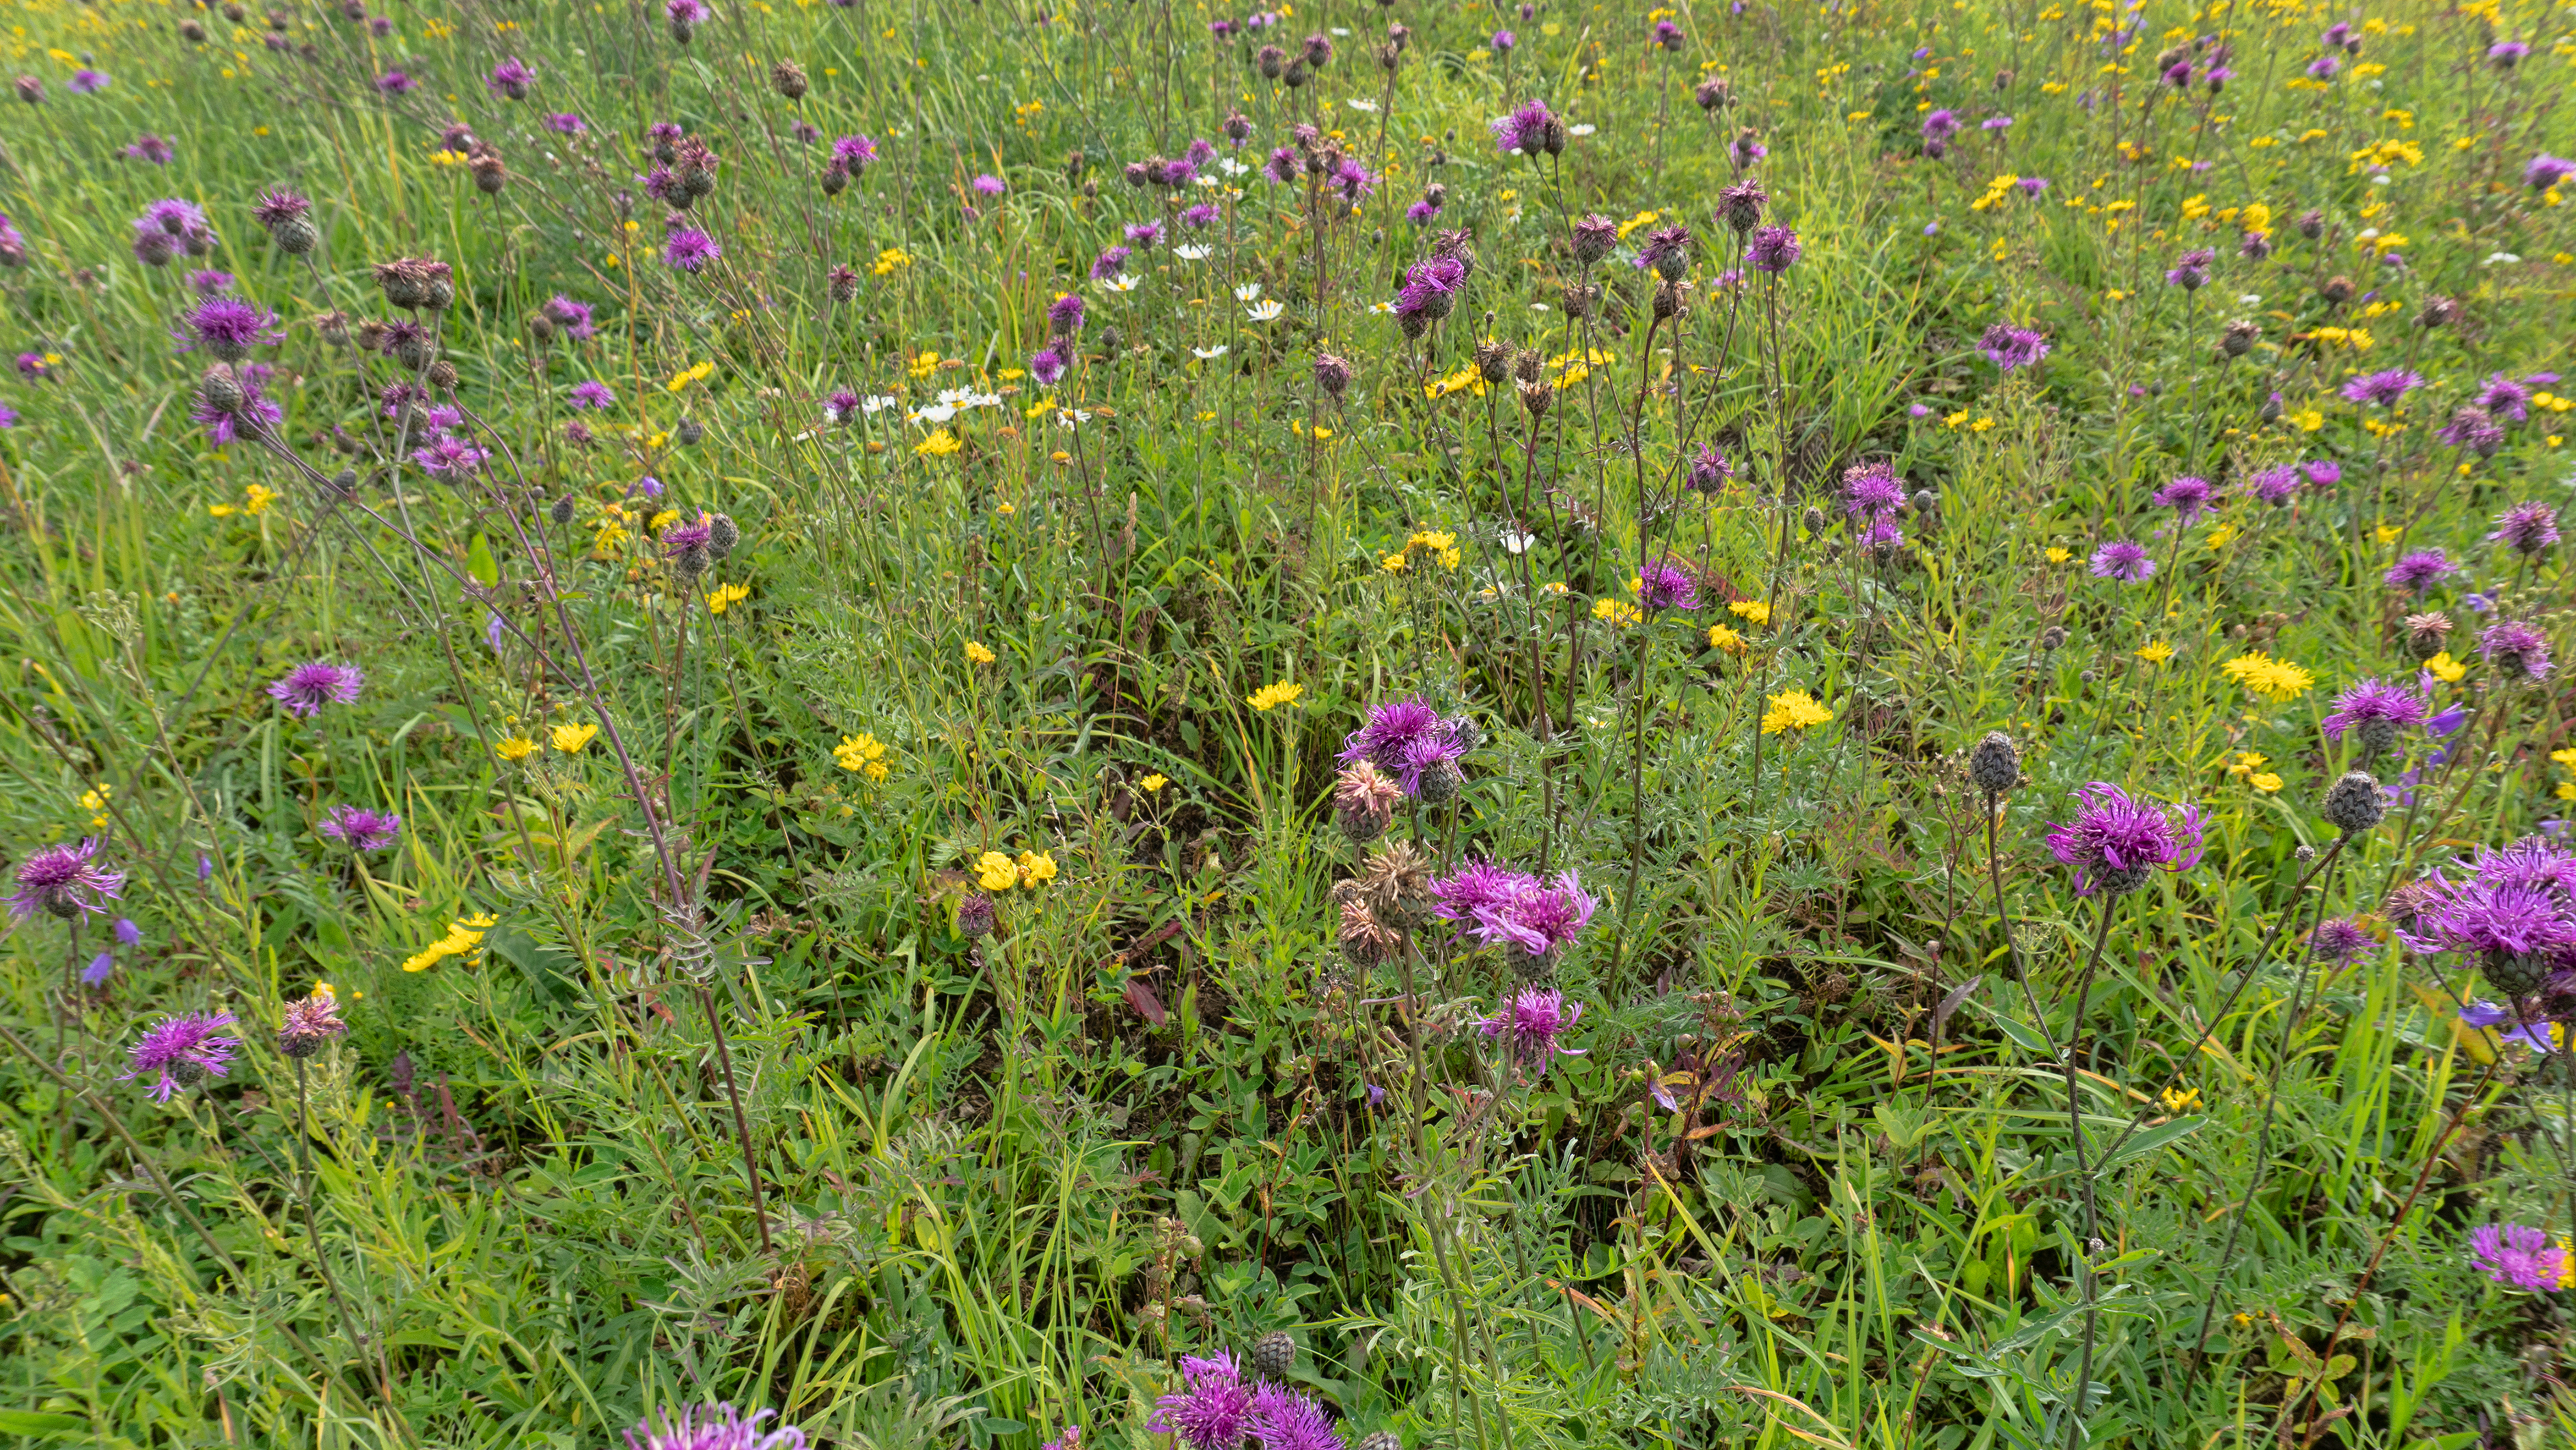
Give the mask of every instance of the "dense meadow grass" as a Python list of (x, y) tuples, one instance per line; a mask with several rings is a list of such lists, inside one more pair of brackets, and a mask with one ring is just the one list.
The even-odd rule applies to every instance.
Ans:
[(24, 1444), (1149, 1450), (2492, 1448), (2576, 1443), (2576, 853), (2566, 545), (2576, 277), (2575, 7), (2067, 0), (1642, 6), (1324, 1), (1250, 15), (1163, 0), (182, 3), (14, 0), (0, 155), (0, 607), (0, 846), (14, 881), (0, 1012), (0, 1433)]

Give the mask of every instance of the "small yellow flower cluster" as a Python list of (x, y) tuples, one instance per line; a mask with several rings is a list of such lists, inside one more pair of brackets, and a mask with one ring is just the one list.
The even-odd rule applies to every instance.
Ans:
[(929, 378), (941, 365), (941, 355), (935, 350), (924, 350), (911, 361), (909, 368), (911, 376), (917, 380)]
[(711, 614), (722, 615), (734, 604), (747, 599), (751, 591), (747, 585), (736, 583), (728, 583), (720, 586), (705, 596), (705, 601)]
[(2236, 753), (2224, 769), (2230, 778), (2243, 780), (2257, 791), (2267, 794), (2277, 793), (2284, 786), (2280, 775), (2261, 769), (2267, 762), (2267, 757), (2257, 752), (2242, 751)]
[(1738, 654), (1745, 652), (1749, 647), (1741, 634), (1723, 623), (1710, 625), (1707, 637), (1710, 648)]
[(1596, 600), (1592, 610), (1593, 617), (1623, 629), (1633, 626), (1643, 619), (1642, 610), (1635, 604), (1604, 597)]
[(995, 653), (979, 642), (970, 640), (964, 644), (964, 653), (971, 663), (978, 665), (989, 665), (995, 663), (997, 657)]
[(713, 374), (717, 365), (711, 359), (675, 373), (665, 385), (667, 391), (677, 393), (693, 383), (702, 381)]
[(82, 795), (79, 802), (82, 808), (92, 813), (90, 824), (94, 830), (106, 830), (110, 824), (107, 808), (113, 787), (107, 782), (100, 782)]
[(2370, 350), (2376, 343), (2368, 329), (2327, 326), (2312, 329), (2306, 336), (2321, 344), (2361, 352)]
[(1761, 720), (1761, 732), (1766, 735), (1792, 730), (1801, 731), (1830, 722), (1833, 718), (1831, 710), (1817, 701), (1806, 690), (1792, 690), (1768, 697), (1767, 708)]
[(1981, 212), (1989, 210), (2002, 204), (2019, 183), (2018, 175), (2006, 173), (1994, 176), (1987, 184), (1984, 193), (1970, 204), (1970, 210)]
[(255, 482), (245, 486), (244, 499), (242, 505), (218, 504), (209, 506), (210, 515), (218, 518), (231, 516), (237, 513), (252, 516), (263, 515), (282, 494)]
[(1767, 602), (1755, 600), (1737, 600), (1729, 603), (1727, 610), (1757, 627), (1768, 626), (1770, 607)]
[(1059, 871), (1050, 854), (1022, 851), (1016, 860), (1001, 851), (985, 851), (977, 860), (975, 869), (979, 886), (990, 892), (1007, 891), (1017, 885), (1032, 889), (1055, 878)]
[(450, 923), (447, 934), (404, 961), (401, 969), (408, 973), (420, 972), (449, 957), (471, 957), (476, 953), (485, 934), (496, 922), (490, 915), (477, 915)]
[(2455, 659), (2446, 651), (2440, 651), (2423, 663), (2423, 669), (2443, 682), (2456, 683), (2462, 679), (2466, 672), (2466, 663)]
[(1427, 562), (1435, 563), (1444, 570), (1455, 571), (1461, 566), (1463, 556), (1452, 533), (1441, 531), (1418, 531), (1410, 535), (1403, 549), (1381, 557), (1381, 567), (1390, 574), (1411, 572), (1416, 552), (1422, 554)]
[(836, 764), (843, 770), (865, 774), (871, 781), (882, 782), (887, 779), (889, 769), (884, 761), (888, 748), (870, 733), (864, 731), (854, 736), (845, 735), (833, 752)]
[(915, 446), (914, 451), (919, 457), (945, 457), (959, 452), (964, 444), (948, 429), (942, 428), (935, 431)]
[(1294, 683), (1280, 682), (1265, 687), (1248, 697), (1248, 703), (1257, 712), (1266, 712), (1274, 708), (1295, 703), (1302, 694), (1302, 687)]
[(2162, 641), (2152, 641), (2135, 651), (2136, 656), (2152, 664), (2160, 664), (2173, 657), (2176, 652), (2170, 644)]
[(913, 256), (899, 248), (889, 248), (881, 250), (871, 267), (872, 274), (880, 277), (889, 275), (897, 270), (911, 265), (914, 260)]
[(2253, 694), (2276, 703), (2287, 703), (2306, 693), (2314, 684), (2314, 675), (2304, 668), (2288, 662), (2274, 659), (2263, 651), (2253, 651), (2220, 664), (2220, 671)]

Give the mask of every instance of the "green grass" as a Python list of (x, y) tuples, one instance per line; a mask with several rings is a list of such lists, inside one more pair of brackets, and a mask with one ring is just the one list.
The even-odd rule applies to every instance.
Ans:
[[(1170, 1446), (1145, 1425), (1184, 1357), (1293, 1336), (1298, 1389), (1414, 1450), (1577, 1450), (1612, 1444), (1958, 1450), (2067, 1446), (2080, 1366), (2098, 1384), (2074, 1444), (2451, 1450), (2576, 1436), (2566, 1296), (2496, 1285), (2470, 1261), (2477, 1224), (2576, 1232), (2569, 1062), (2457, 1024), (2473, 965), (2396, 939), (2391, 884), (2559, 823), (2576, 790), (2561, 677), (2516, 685), (2474, 646), (2503, 617), (2566, 637), (2567, 563), (2486, 542), (2495, 514), (2572, 484), (2554, 382), (2483, 457), (2433, 436), (2488, 378), (2564, 368), (2576, 236), (2524, 163), (2571, 147), (2564, 8), (2140, 11), (2012, 4), (1683, 11), (1670, 53), (1640, 11), (1331, 5), (1219, 42), (1200, 6), (723, 6), (682, 46), (655, 9), (545, 4), (396, 13), (385, 36), (320, 6), (261, 14), (21, 0), (0, 46), (47, 90), (0, 137), (0, 209), (24, 238), (0, 341), (41, 361), (0, 384), (0, 622), (16, 643), (0, 731), (8, 857), (100, 836), (143, 940), (85, 988), (105, 925), (19, 924), (0, 1002), (2, 1433), (26, 1443), (607, 1446), (647, 1414), (719, 1400), (870, 1450)], [(1602, 904), (1571, 948), (1537, 959), (1413, 920), (1381, 951), (1344, 952), (1338, 884), (1369, 866), (1334, 822), (1335, 756), (1372, 707), (1415, 693), (1480, 727), (1455, 803), (1405, 802), (1388, 830), (1445, 874), (1470, 855), (1579, 877)], [(2415, 678), (2402, 616), (2442, 608), (2465, 727), (2373, 762), (2416, 798), (2340, 844), (2319, 804), (2359, 755), (2318, 723), (2356, 680)], [(394, 322), (370, 268), (406, 256), (454, 268), (435, 340), (483, 467), (450, 483), (407, 461), (378, 392), (416, 371), (334, 342), (325, 315)], [(2086, 781), (2201, 806), (2206, 858), (2099, 912), (2044, 845)], [(197, 266), (281, 316), (274, 441), (214, 446), (189, 417), (206, 356), (173, 351)], [(1251, 171), (1169, 194), (1122, 178), (1242, 112), (1254, 168), (1311, 118), (1382, 179), (1349, 215)], [(233, 1012), (246, 1042), (228, 1072), (161, 1103), (120, 1072), (143, 1029), (174, 1012)], [(691, 217), (724, 251), (694, 277), (662, 264), (646, 127), (672, 120), (722, 161)], [(1740, 126), (1798, 263), (1733, 287), (1740, 243), (1712, 215)], [(1852, 547), (1835, 489), (1871, 460), (1932, 494), (1884, 560)], [(1448, 318), (1409, 342), (1382, 305), (1453, 226), (1476, 258)], [(1546, 1070), (1512, 1061), (1477, 1024), (1531, 985), (1584, 1008)], [(153, 269), (128, 222), (162, 196), (201, 203), (221, 245)], [(261, 691), (312, 658), (363, 667), (360, 699), (299, 722)], [(1965, 752), (1992, 729), (2020, 746), (1994, 867)], [(1672, 556), (1700, 577), (1704, 604), (1621, 623), (1639, 561)], [(1497, 154), (1486, 123), (1537, 98), (1574, 129), (1558, 158)], [(349, 1030), (298, 1071), (274, 1029), (322, 981)], [(741, 542), (692, 581), (652, 537), (708, 508)], [(1632, 253), (1675, 221), (1697, 237), (1674, 319)], [(321, 245), (289, 257), (251, 213), (265, 187), (310, 195)], [(333, 805), (399, 811), (399, 844), (359, 857), (316, 833)], [(1253, 50), (1335, 30), (1333, 61), (1296, 89), (1262, 79)], [(2225, 90), (2159, 88), (2157, 51), (2218, 33)], [(1534, 351), (1552, 406), (1475, 375), (1484, 339)], [(1062, 292), (1090, 309), (1063, 381), (1029, 375)], [(2276, 509), (2249, 494), (2263, 469), (2329, 459), (2343, 476)], [(2349, 374), (2403, 366), (2427, 381), (2392, 412), (2342, 400)], [(2046, 361), (2002, 375), (1977, 349), (1997, 321), (2045, 333)], [(2379, 945), (2337, 968), (2303, 950), (2321, 918), (2359, 920)], [(507, 181), (488, 196), (439, 133), (453, 119), (497, 149)], [(1087, 280), (1094, 256), (1151, 219), (1129, 293)], [(2463, 566), (2415, 602), (2381, 576), (2424, 547)], [(2309, 677), (2266, 698), (2220, 668), (2258, 649)], [(1570, 221), (1634, 222), (1612, 261), (1580, 271)], [(2152, 494), (2191, 472), (2228, 496), (2185, 527)], [(823, 184), (833, 138), (861, 133), (879, 158), (841, 190)], [(556, 293), (597, 307), (587, 342), (531, 328)], [(1794, 689), (1831, 720), (1761, 736), (1768, 697)], [(2095, 547), (2145, 544), (2152, 581), (2095, 579)], [(2304, 78), (2335, 20), (2362, 25), (2332, 80)], [(1679, 486), (1702, 444), (1732, 466), (1707, 495)], [(538, 72), (523, 102), (482, 83), (510, 55)], [(2090, 1310), (2081, 1276), (2085, 1181), (2099, 1203)], [(2217, 252), (2199, 291), (2163, 280), (2191, 247)], [(825, 423), (836, 388), (901, 404)], [(2269, 257), (2240, 255), (2250, 204), (2268, 208)], [(144, 131), (173, 143), (168, 166), (119, 156)], [(1921, 128), (1941, 108), (1964, 122), (1935, 160)], [(907, 423), (948, 388), (994, 401)]]

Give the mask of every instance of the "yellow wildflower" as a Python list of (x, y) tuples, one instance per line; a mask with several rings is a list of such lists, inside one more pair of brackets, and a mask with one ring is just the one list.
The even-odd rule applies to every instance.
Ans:
[(1757, 627), (1768, 626), (1770, 607), (1767, 602), (1755, 600), (1741, 600), (1728, 603), (1729, 612), (1745, 619), (1752, 625)]
[(964, 651), (968, 660), (977, 665), (989, 665), (996, 661), (997, 655), (979, 642), (970, 640), (964, 644)]
[(2234, 778), (2244, 778), (2252, 774), (2267, 762), (2268, 758), (2260, 753), (2251, 751), (2236, 752), (2225, 768), (2227, 774)]
[(944, 457), (960, 451), (963, 443), (951, 432), (943, 428), (934, 432), (915, 447), (914, 451), (918, 456), (933, 457)]
[(2255, 790), (2267, 794), (2276, 793), (2283, 787), (2283, 779), (2277, 773), (2261, 772), (2250, 775), (2248, 782)]
[(505, 761), (514, 762), (522, 760), (535, 752), (536, 744), (525, 736), (513, 735), (498, 742), (494, 748), (497, 755)]
[(2136, 651), (2136, 656), (2152, 664), (2160, 664), (2173, 657), (2176, 652), (2170, 644), (2162, 641), (2152, 641)]
[(677, 393), (693, 382), (702, 381), (713, 373), (716, 365), (713, 361), (705, 361), (675, 373), (665, 385), (667, 391)]
[(2186, 1089), (2167, 1087), (2161, 1094), (2161, 1101), (2168, 1115), (2178, 1115), (2200, 1105), (2200, 1094), (2196, 1088)]
[(251, 515), (265, 514), (273, 502), (283, 495), (256, 482), (246, 486), (242, 512)]
[(910, 367), (911, 376), (916, 379), (926, 379), (940, 367), (941, 359), (937, 350), (925, 350), (912, 360)]
[(478, 948), (486, 932), (496, 922), (491, 916), (474, 916), (450, 923), (447, 934), (404, 961), (401, 969), (408, 973), (420, 972), (450, 957), (469, 956)]
[(2454, 659), (2447, 651), (2442, 651), (2424, 662), (2424, 669), (2444, 682), (2456, 683), (2465, 675), (2466, 663)]
[(1610, 623), (1619, 628), (1631, 627), (1641, 621), (1643, 616), (1639, 606), (1605, 597), (1596, 600), (1592, 612), (1594, 618)]
[(2045, 550), (2044, 556), (2049, 563), (2060, 565), (2070, 562), (2073, 557), (2072, 552), (2062, 547), (2051, 546)]
[(556, 751), (567, 754), (580, 754), (598, 733), (599, 727), (595, 724), (569, 724), (555, 725), (550, 734), (550, 742)]
[(1761, 721), (1761, 732), (1766, 735), (1788, 730), (1803, 730), (1830, 722), (1833, 717), (1830, 709), (1819, 703), (1806, 690), (1792, 690), (1768, 697), (1768, 707)]
[(980, 856), (976, 864), (979, 886), (988, 891), (1005, 891), (1016, 885), (1019, 879), (1018, 868), (1009, 856), (997, 851), (986, 851)]
[(1294, 683), (1280, 682), (1265, 687), (1248, 697), (1248, 703), (1256, 712), (1266, 712), (1276, 707), (1295, 703), (1302, 694), (1302, 687)]
[(1053, 880), (1058, 873), (1058, 869), (1050, 853), (1037, 853), (1024, 851), (1018, 856), (1017, 867), (1023, 885), (1032, 887)]
[(710, 613), (720, 615), (724, 614), (731, 605), (746, 600), (750, 592), (748, 585), (729, 582), (704, 596)]
[(870, 733), (862, 732), (855, 736), (845, 735), (834, 751), (835, 762), (841, 769), (866, 774), (871, 780), (881, 782), (887, 777), (888, 767), (882, 762), (888, 748)]
[(1708, 644), (1710, 648), (1741, 654), (1747, 647), (1742, 636), (1728, 625), (1714, 624), (1708, 629)]
[(2292, 663), (2274, 659), (2262, 651), (2254, 651), (2223, 663), (2220, 671), (2254, 694), (2277, 703), (2286, 703), (2307, 692), (2314, 684), (2314, 674)]
[(1159, 773), (1153, 773), (1145, 777), (1140, 783), (1141, 788), (1149, 794), (1157, 793), (1169, 783), (1168, 778)]

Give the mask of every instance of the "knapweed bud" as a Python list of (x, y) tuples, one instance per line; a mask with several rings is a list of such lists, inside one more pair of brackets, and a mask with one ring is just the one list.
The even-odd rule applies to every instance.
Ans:
[(2339, 275), (2330, 278), (2318, 287), (2318, 295), (2330, 305), (2339, 306), (2350, 301), (2356, 290), (2349, 278)]
[(575, 503), (571, 496), (567, 495), (554, 500), (548, 511), (548, 516), (553, 523), (560, 526), (569, 524), (574, 517)]
[(1552, 158), (1561, 156), (1568, 142), (1568, 131), (1562, 120), (1551, 114), (1546, 120), (1542, 129), (1541, 140), (1543, 152)]
[(1281, 78), (1286, 62), (1285, 54), (1276, 45), (1264, 45), (1254, 55), (1254, 65), (1263, 78), (1275, 81)]
[(181, 20), (178, 30), (183, 39), (192, 44), (204, 44), (207, 38), (207, 32), (202, 24), (193, 18)]
[(42, 104), (46, 97), (46, 91), (40, 79), (30, 75), (23, 75), (16, 78), (15, 91), (19, 99), (30, 105)]
[(459, 384), (459, 373), (451, 361), (440, 359), (431, 363), (425, 371), (425, 379), (432, 388), (442, 392), (452, 392)]
[(1694, 100), (1701, 110), (1712, 115), (1724, 109), (1731, 101), (1731, 92), (1729, 82), (1725, 77), (1710, 75), (1700, 80), (1694, 89)]
[(2269, 394), (2264, 403), (2258, 407), (2258, 420), (2266, 424), (2277, 422), (2283, 414), (2284, 405), (2279, 393), (2276, 391)]
[(2345, 773), (2326, 793), (2321, 804), (2321, 815), (2348, 835), (2357, 835), (2377, 825), (2384, 815), (2385, 803), (2379, 784), (2371, 774), (2361, 771)]
[(331, 478), (330, 485), (337, 494), (344, 498), (353, 496), (358, 482), (358, 475), (354, 467), (344, 467)]
[(1656, 288), (1652, 296), (1651, 307), (1653, 318), (1659, 322), (1671, 319), (1681, 311), (1681, 300), (1678, 285), (1670, 280), (1663, 280)]
[(487, 152), (476, 157), (469, 166), (476, 189), (486, 195), (496, 195), (505, 189), (508, 178), (505, 164), (498, 154)]
[(1916, 491), (1909, 500), (1911, 506), (1918, 515), (1927, 517), (1937, 512), (1939, 505), (1939, 496), (1934, 489), (1924, 488)]
[(2320, 210), (2310, 209), (2299, 216), (2292, 225), (2304, 240), (2315, 241), (2321, 237), (2325, 224), (2325, 220)]
[(683, 584), (692, 583), (705, 572), (711, 562), (709, 550), (704, 543), (689, 544), (670, 560), (672, 570)]
[(2436, 295), (2427, 299), (2413, 321), (2418, 328), (2428, 330), (2447, 326), (2456, 320), (2459, 310), (2458, 302), (2449, 297)]
[(2222, 353), (2229, 357), (2241, 357), (2247, 354), (2260, 336), (2260, 326), (2249, 320), (2239, 319), (2226, 324), (2220, 344)]
[(1988, 733), (1971, 752), (1968, 768), (1971, 781), (1987, 795), (1999, 795), (2016, 785), (2020, 772), (2020, 759), (2017, 745), (2007, 733), (1997, 731)]
[(789, 101), (802, 100), (809, 88), (808, 79), (800, 67), (792, 61), (781, 59), (774, 64), (770, 73), (771, 85), (776, 92)]
[(1348, 363), (1335, 355), (1327, 353), (1318, 355), (1314, 363), (1314, 375), (1318, 388), (1329, 398), (1338, 403), (1342, 398), (1351, 380), (1351, 370)]
[(198, 389), (199, 398), (209, 412), (236, 416), (245, 405), (245, 392), (240, 380), (231, 367), (218, 363), (209, 366), (200, 377)]
[(2066, 645), (2068, 638), (2068, 633), (2062, 626), (2053, 624), (2043, 629), (2037, 640), (2038, 648), (2044, 653), (2052, 653)]
[(979, 938), (989, 935), (997, 925), (997, 911), (992, 897), (980, 891), (968, 892), (959, 902), (957, 913), (957, 926), (960, 933), (969, 938)]
[(1255, 1341), (1250, 1354), (1251, 1367), (1261, 1380), (1277, 1383), (1282, 1382), (1294, 1367), (1297, 1350), (1292, 1338), (1286, 1331), (1272, 1331)]
[(703, 424), (691, 418), (684, 417), (674, 430), (674, 438), (682, 447), (693, 447), (703, 440), (705, 430)]
[(1509, 374), (1510, 348), (1497, 340), (1489, 338), (1477, 343), (1473, 351), (1473, 361), (1479, 375), (1487, 385), (1494, 386), (1502, 383)]
[(712, 558), (717, 561), (725, 560), (738, 546), (741, 536), (738, 524), (728, 514), (716, 513), (709, 518), (710, 532), (707, 545)]
[(831, 301), (837, 305), (847, 305), (856, 299), (859, 286), (859, 273), (848, 265), (835, 265), (827, 275), (827, 290)]
[(1569, 281), (1560, 288), (1560, 307), (1569, 320), (1580, 321), (1590, 317), (1594, 312), (1601, 294), (1600, 285)]
[(1804, 511), (1801, 521), (1803, 527), (1811, 535), (1822, 535), (1826, 526), (1826, 516), (1820, 508), (1811, 505)]
[(558, 328), (551, 318), (541, 311), (527, 318), (526, 329), (531, 340), (541, 348), (550, 346), (556, 339)]
[(1464, 785), (1463, 772), (1454, 760), (1441, 759), (1423, 768), (1419, 773), (1418, 798), (1429, 806), (1445, 804), (1457, 798)]
[(1308, 79), (1308, 72), (1302, 56), (1289, 60), (1279, 77), (1282, 84), (1292, 89), (1301, 88)]

